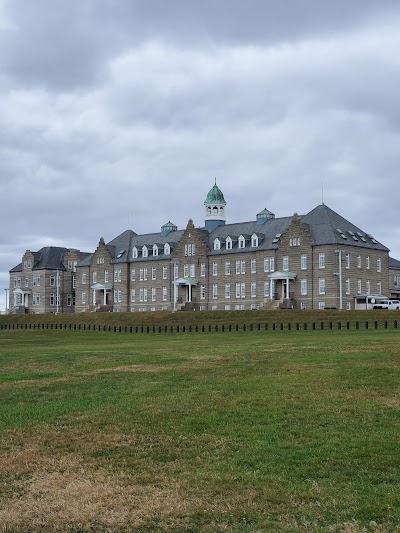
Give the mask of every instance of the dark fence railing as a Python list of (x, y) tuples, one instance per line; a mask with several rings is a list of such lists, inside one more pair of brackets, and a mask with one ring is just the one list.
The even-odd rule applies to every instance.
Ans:
[(357, 321), (352, 323), (349, 321), (344, 322), (340, 321), (336, 322), (331, 321), (311, 322), (295, 322), (279, 323), (275, 322), (269, 323), (232, 324), (182, 325), (135, 326), (84, 324), (42, 323), (12, 323), (0, 324), (0, 330), (29, 330), (44, 330), (53, 329), (77, 331), (93, 331), (133, 333), (171, 333), (214, 332), (267, 331), (291, 331), (310, 330), (314, 331), (319, 330), (348, 330), (353, 329), (357, 330), (380, 329), (398, 329), (398, 321), (396, 318), (393, 322), (386, 320), (380, 323), (377, 320), (361, 322)]

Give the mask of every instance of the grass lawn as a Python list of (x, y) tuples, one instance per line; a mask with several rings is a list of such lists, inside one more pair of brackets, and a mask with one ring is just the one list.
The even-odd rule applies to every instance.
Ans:
[(0, 330), (0, 531), (149, 532), (340, 532), (347, 533), (400, 531), (400, 330), (330, 330), (317, 331), (292, 331), (132, 335), (94, 331)]

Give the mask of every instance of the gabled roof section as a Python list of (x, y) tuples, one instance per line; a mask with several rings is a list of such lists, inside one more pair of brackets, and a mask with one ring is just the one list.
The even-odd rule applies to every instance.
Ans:
[(314, 245), (331, 244), (359, 246), (364, 248), (377, 249), (384, 251), (389, 251), (386, 247), (377, 241), (370, 235), (364, 232), (324, 204), (315, 208), (306, 215), (300, 217), (301, 222), (309, 225), (309, 230), (314, 239)]
[(400, 261), (389, 256), (389, 268), (394, 269), (399, 269), (400, 271)]

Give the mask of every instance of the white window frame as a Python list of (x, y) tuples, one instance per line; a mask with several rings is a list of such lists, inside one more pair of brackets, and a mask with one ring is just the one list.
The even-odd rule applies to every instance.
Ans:
[(200, 266), (200, 277), (205, 277), (206, 271), (206, 267), (205, 263), (201, 263)]
[(252, 258), (251, 261), (251, 273), (256, 273), (257, 269), (257, 262), (255, 258)]
[(324, 295), (326, 292), (326, 283), (325, 278), (319, 278), (319, 293), (320, 295)]
[(148, 257), (148, 249), (146, 245), (143, 245), (142, 250), (142, 257)]
[(307, 294), (307, 279), (303, 278), (302, 280), (301, 278), (301, 294), (302, 296), (306, 296)]
[(307, 254), (302, 254), (301, 257), (301, 270), (307, 270)]
[(283, 256), (283, 271), (289, 271), (289, 256)]
[(213, 262), (213, 267), (212, 272), (213, 270), (213, 276), (217, 276), (218, 274), (218, 264), (217, 262)]
[(225, 264), (225, 275), (230, 275), (230, 261), (226, 261)]
[(230, 283), (226, 283), (225, 286), (225, 297), (226, 299), (230, 299)]
[(168, 267), (167, 265), (163, 265), (162, 270), (162, 275), (163, 279), (167, 279), (168, 273)]
[(252, 281), (250, 287), (250, 295), (253, 299), (254, 298), (257, 296), (257, 285), (255, 281)]
[(219, 239), (217, 237), (214, 241), (214, 250), (220, 250), (221, 246), (221, 243)]
[(225, 243), (226, 247), (226, 249), (232, 249), (233, 245), (232, 242), (233, 242), (231, 237), (228, 236), (226, 239)]
[(218, 284), (213, 284), (212, 289), (212, 297), (213, 299), (217, 299), (218, 297)]
[(320, 252), (322, 253), (319, 253), (319, 269), (325, 269), (326, 261), (326, 254), (324, 252)]

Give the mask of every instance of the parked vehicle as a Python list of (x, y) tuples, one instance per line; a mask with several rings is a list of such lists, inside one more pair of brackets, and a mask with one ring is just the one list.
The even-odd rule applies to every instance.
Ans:
[(400, 300), (390, 300), (386, 299), (381, 301), (374, 304), (373, 309), (391, 309), (395, 310), (396, 309), (400, 309)]

